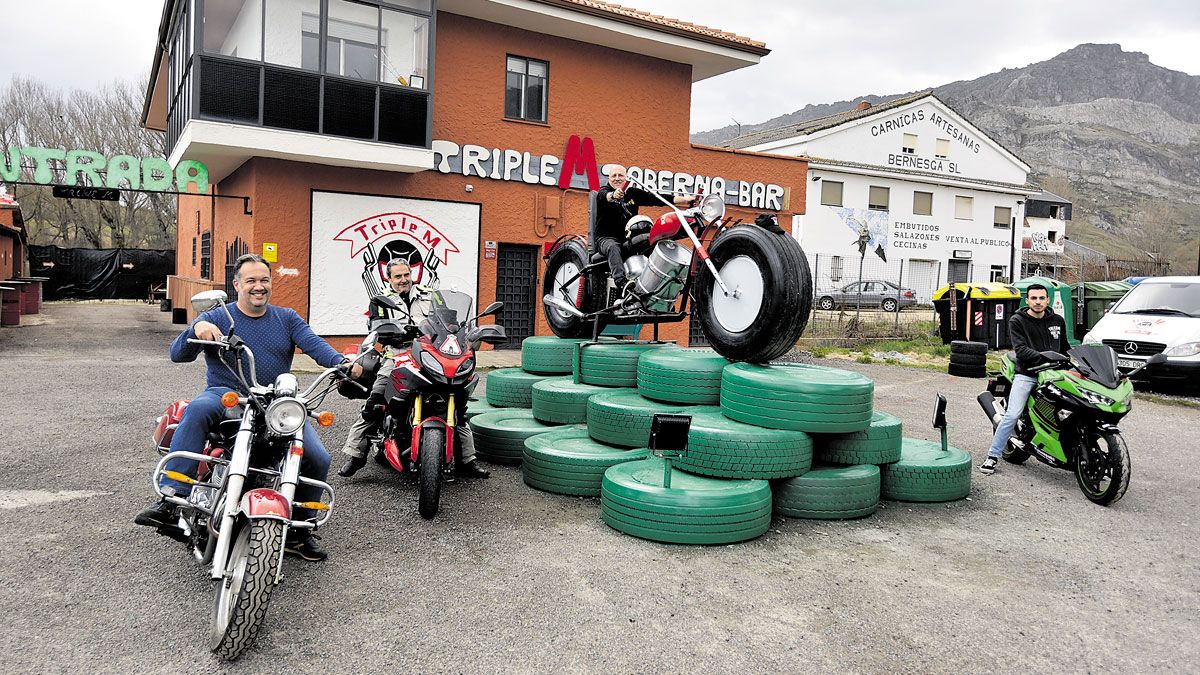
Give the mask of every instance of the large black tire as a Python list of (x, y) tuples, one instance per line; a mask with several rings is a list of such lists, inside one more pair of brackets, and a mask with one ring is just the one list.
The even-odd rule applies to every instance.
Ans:
[(731, 291), (740, 288), (745, 294), (740, 298), (726, 298), (706, 265), (701, 265), (695, 292), (695, 309), (708, 342), (716, 351), (729, 360), (765, 363), (791, 350), (803, 332), (810, 315), (813, 291), (809, 264), (799, 244), (789, 235), (771, 233), (757, 226), (745, 225), (731, 228), (718, 235), (709, 250), (712, 262)]
[(822, 434), (814, 436), (814, 453), (816, 458), (822, 462), (847, 465), (868, 464), (874, 465), (891, 463), (899, 460), (901, 456), (902, 434), (902, 424), (901, 420), (889, 414), (877, 410), (873, 412), (870, 426), (866, 430), (845, 434), (832, 435)]
[(986, 365), (986, 355), (979, 354), (955, 353), (951, 352), (949, 363), (969, 367), (979, 367)]
[(565, 339), (547, 336), (533, 336), (522, 341), (521, 352), (521, 368), (527, 372), (532, 373), (556, 375), (571, 374), (573, 365), (575, 346), (584, 339)]
[(1089, 440), (1089, 448), (1082, 448), (1076, 453), (1075, 472), (1080, 489), (1090, 501), (1097, 504), (1107, 506), (1122, 498), (1128, 488), (1131, 472), (1131, 462), (1125, 441), (1120, 433), (1102, 433)]
[[(551, 254), (547, 262), (542, 284), (543, 294), (563, 297), (555, 281), (560, 274), (564, 281), (586, 266), (590, 257), (587, 247), (581, 239), (568, 239), (557, 246)], [(593, 324), (549, 306), (543, 305), (544, 315), (553, 333), (560, 338), (582, 338), (592, 335)], [(572, 302), (583, 313), (591, 313), (601, 308), (602, 296), (606, 284), (602, 275), (593, 273), (585, 275), (578, 280), (578, 286), (573, 285), (575, 292)]]
[(571, 376), (546, 379), (533, 385), (532, 392), (532, 412), (535, 419), (548, 424), (581, 424), (587, 421), (587, 401), (593, 395), (613, 390), (612, 389), (594, 385), (575, 383)]
[(982, 355), (986, 355), (989, 346), (984, 342), (960, 340), (955, 340), (951, 342), (951, 353)]
[(700, 405), (714, 405), (719, 403), (720, 384), (723, 369), (729, 361), (710, 349), (693, 349), (660, 349), (642, 354), (637, 363), (637, 387), (640, 394), (644, 397), (669, 403)]
[(609, 467), (620, 463), (644, 459), (649, 456), (649, 449), (629, 449), (612, 447), (592, 440), (584, 426), (572, 426), (536, 435), (526, 439), (522, 471), (524, 482), (532, 488), (558, 494), (599, 497), (604, 474)]
[(648, 343), (631, 343), (619, 341), (605, 341), (595, 344), (582, 344), (580, 350), (578, 380), (583, 383), (608, 387), (637, 387), (638, 360), (645, 352), (664, 348), (664, 344)]
[(982, 378), (986, 376), (986, 366), (981, 365), (975, 366), (962, 365), (952, 361), (948, 365), (948, 373), (954, 376), (970, 378)]
[(674, 460), (674, 465), (690, 473), (721, 478), (742, 479), (775, 479), (795, 477), (803, 474), (811, 468), (813, 456), (813, 441), (807, 433), (800, 431), (763, 428), (731, 420), (718, 413), (709, 412), (692, 415), (687, 452)]
[(487, 375), (485, 381), (487, 402), (493, 406), (508, 408), (530, 408), (532, 404), (532, 388), (535, 383), (551, 378), (553, 376), (528, 373), (519, 368), (506, 368), (493, 371)]
[(866, 464), (847, 466), (817, 466), (802, 476), (778, 482), (774, 485), (774, 509), (777, 514), (789, 517), (811, 519), (845, 519), (862, 517), (875, 512), (878, 506), (881, 484), (879, 466)]
[(971, 479), (971, 459), (967, 452), (951, 447), (943, 453), (940, 443), (905, 437), (902, 448), (902, 455), (899, 461), (881, 466), (881, 494), (884, 499), (914, 502), (943, 502), (961, 499), (969, 495)]
[(421, 430), (418, 457), (418, 474), (419, 492), (418, 511), (422, 518), (431, 519), (436, 516), (439, 508), (441, 487), (443, 479), (442, 475), (445, 464), (446, 441), (445, 430), (440, 427), (428, 427)]
[(276, 570), (283, 542), (283, 523), (276, 520), (256, 519), (241, 523), (231, 547), (227, 575), (223, 583), (218, 586), (210, 626), (209, 647), (220, 659), (233, 660), (252, 644), (265, 617), (274, 586)]
[(847, 433), (868, 429), (872, 418), (873, 382), (865, 376), (854, 372), (801, 363), (779, 363), (767, 365), (739, 363), (729, 365), (723, 371), (720, 397), (721, 413), (732, 419), (752, 425), (778, 429), (789, 429), (815, 433)]

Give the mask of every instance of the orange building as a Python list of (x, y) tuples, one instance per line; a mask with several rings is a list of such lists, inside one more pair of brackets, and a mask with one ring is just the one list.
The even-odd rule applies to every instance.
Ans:
[[(725, 192), (730, 217), (750, 220), (763, 211), (776, 212), (784, 226), (804, 209), (805, 160), (693, 145), (688, 138), (692, 82), (755, 64), (769, 51), (760, 43), (732, 34), (593, 0), (167, 0), (143, 115), (145, 126), (167, 132), (170, 163), (190, 158), (207, 164), (214, 194), (247, 197), (248, 201), (185, 196), (179, 199), (177, 269), (168, 286), (171, 299), (178, 308), (198, 289), (226, 287), (227, 265), (246, 250), (275, 258), (274, 303), (293, 307), (325, 337), (360, 337), (368, 292), (382, 285), (380, 267), (395, 256), (409, 259), (421, 281), (472, 293), (481, 307), (498, 298), (507, 304), (499, 317), (516, 347), (524, 336), (549, 333), (540, 307), (541, 245), (565, 234), (586, 233), (588, 189), (604, 182), (603, 168), (611, 162), (629, 166), (633, 175), (664, 190)], [(687, 340), (688, 325), (665, 326), (667, 338)]]

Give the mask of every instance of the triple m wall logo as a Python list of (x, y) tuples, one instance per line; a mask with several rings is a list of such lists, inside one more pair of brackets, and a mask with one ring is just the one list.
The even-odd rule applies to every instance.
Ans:
[(368, 297), (384, 293), (387, 289), (387, 265), (394, 260), (402, 260), (410, 265), (413, 282), (436, 288), (440, 285), (439, 268), (449, 262), (452, 254), (460, 253), (459, 247), (434, 225), (415, 215), (402, 212), (389, 212), (370, 216), (344, 228), (333, 237), (333, 241), (350, 243), (349, 259), (361, 257), (362, 271), (361, 278)]

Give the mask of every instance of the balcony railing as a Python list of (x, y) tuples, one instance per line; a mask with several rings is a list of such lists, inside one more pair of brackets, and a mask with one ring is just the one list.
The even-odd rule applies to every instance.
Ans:
[(426, 148), (431, 148), (431, 99), (428, 91), (335, 76), (293, 68), (204, 54), (193, 58), (185, 84), (168, 117), (168, 147), (172, 151), (188, 119), (209, 120), (359, 139)]

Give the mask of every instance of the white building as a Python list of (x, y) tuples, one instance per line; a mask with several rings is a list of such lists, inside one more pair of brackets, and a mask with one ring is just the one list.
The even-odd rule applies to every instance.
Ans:
[(726, 143), (727, 147), (810, 158), (805, 215), (793, 216), (793, 232), (808, 255), (818, 289), (858, 281), (860, 230), (868, 230), (869, 245), (862, 278), (888, 280), (914, 290), (921, 301), (928, 302), (931, 291), (950, 282), (1011, 280), (1013, 269), (1019, 270), (1022, 238), (1017, 228), (1024, 222), (1024, 201), (1038, 190), (1027, 185), (1028, 164), (980, 131), (929, 91), (873, 106), (863, 101), (856, 109), (815, 120), (741, 136)]

